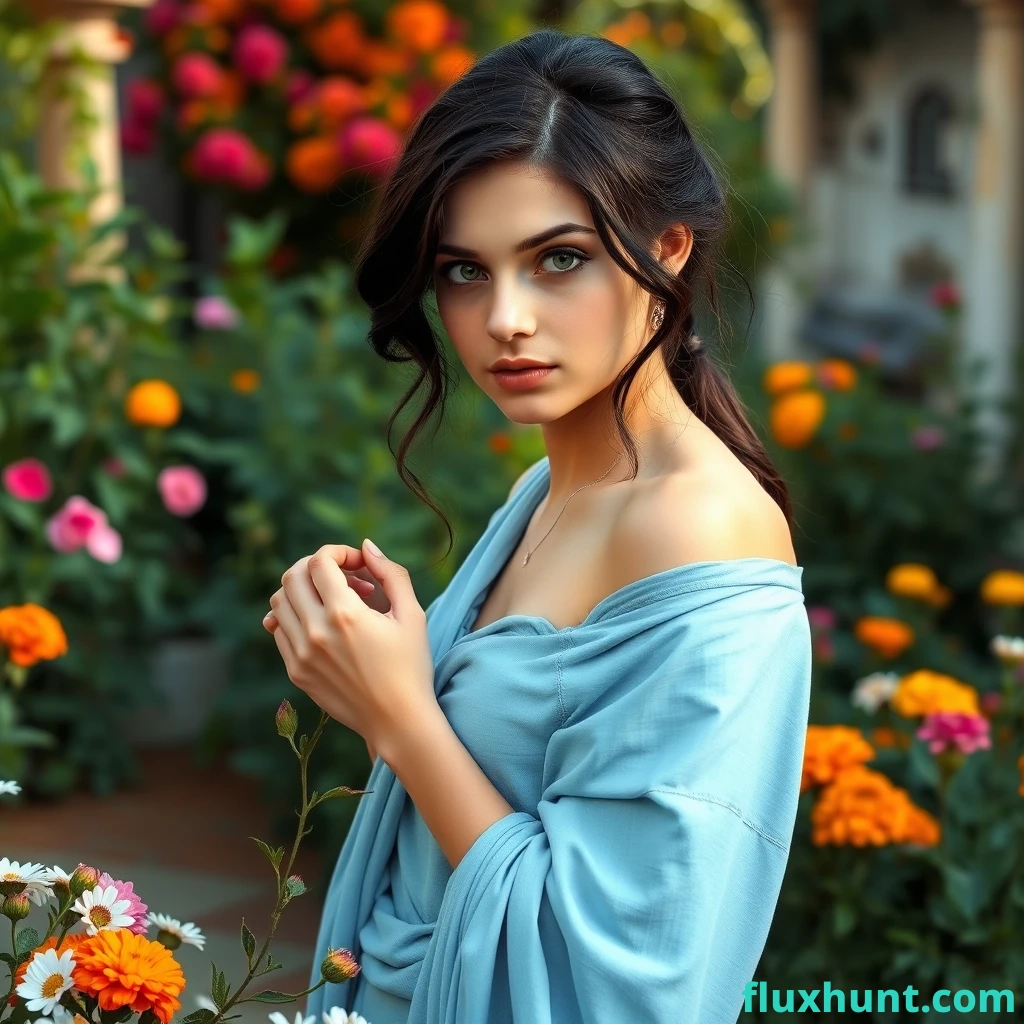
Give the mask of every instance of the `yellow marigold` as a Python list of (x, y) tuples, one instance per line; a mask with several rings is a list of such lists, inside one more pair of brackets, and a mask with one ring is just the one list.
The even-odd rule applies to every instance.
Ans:
[(163, 944), (123, 929), (100, 931), (79, 944), (75, 950), (76, 966), (73, 971), (74, 986), (81, 991), (95, 997), (102, 1010), (115, 1011), (126, 1005), (138, 1014), (150, 1009), (164, 1024), (168, 1024), (181, 1005), (177, 997), (185, 986), (185, 978), (179, 965)]
[(916, 717), (941, 712), (953, 712), (980, 714), (979, 697), (975, 688), (948, 675), (925, 669), (921, 669), (904, 676), (900, 681), (890, 701), (890, 707), (903, 717)]
[(772, 404), (769, 414), (770, 428), (775, 439), (781, 445), (788, 448), (799, 448), (808, 444), (815, 434), (825, 414), (826, 408), (825, 398), (820, 392), (809, 389), (786, 392)]
[(230, 382), (233, 389), (241, 393), (246, 394), (253, 392), (259, 387), (261, 379), (257, 371), (250, 369), (239, 369), (233, 373)]
[(856, 765), (844, 771), (823, 789), (811, 812), (812, 840), (815, 845), (879, 846), (910, 842), (928, 845), (927, 840), (938, 841), (938, 824), (924, 811), (914, 805), (906, 791), (894, 785), (885, 775), (863, 765)]
[(54, 659), (66, 653), (68, 648), (67, 639), (59, 619), (48, 610), (34, 603), (29, 603), (19, 606), (10, 606), (0, 609), (0, 644), (8, 649), (8, 656), (15, 665), (29, 667), (42, 660)]
[(804, 387), (811, 383), (814, 378), (814, 368), (810, 363), (802, 361), (781, 361), (773, 364), (765, 370), (762, 381), (762, 385), (765, 392), (774, 397), (791, 390)]
[(1011, 570), (996, 570), (986, 576), (981, 585), (981, 594), (982, 600), (989, 604), (1017, 606), (1024, 605), (1024, 573)]
[(929, 601), (939, 588), (940, 584), (933, 570), (926, 565), (919, 563), (900, 563), (889, 570), (886, 577), (886, 588), (895, 595), (925, 601)]
[(801, 793), (816, 785), (831, 783), (843, 770), (872, 759), (876, 752), (857, 728), (839, 725), (811, 725), (807, 727), (801, 784)]
[(446, 7), (435, 0), (405, 0), (390, 8), (387, 15), (387, 29), (392, 38), (420, 53), (426, 53), (437, 49), (443, 41), (448, 25), (450, 15)]
[(179, 419), (181, 411), (181, 400), (176, 390), (168, 383), (162, 380), (152, 379), (139, 382), (128, 392), (125, 402), (125, 412), (129, 421), (137, 426), (170, 427)]
[(851, 389), (856, 385), (858, 377), (856, 369), (851, 363), (846, 360), (837, 358), (822, 359), (816, 365), (817, 378), (821, 386), (829, 389), (846, 391)]
[(878, 616), (864, 616), (857, 621), (854, 628), (856, 638), (884, 658), (895, 658), (905, 650), (914, 642), (915, 636), (913, 629), (905, 623), (893, 618)]

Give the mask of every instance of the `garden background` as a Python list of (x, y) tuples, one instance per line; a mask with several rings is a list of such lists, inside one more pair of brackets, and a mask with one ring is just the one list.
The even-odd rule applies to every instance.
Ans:
[[(261, 619), (286, 567), (323, 544), (373, 540), (409, 570), (424, 608), (443, 589), (518, 475), (544, 454), (539, 430), (512, 425), (478, 394), (449, 347), (459, 384), (450, 424), (409, 460), (453, 525), (452, 536), (396, 475), (393, 452), (418, 403), (390, 419), (416, 375), (373, 355), (349, 267), (374, 188), (419, 112), (481, 54), (542, 24), (605, 35), (635, 50), (663, 76), (722, 165), (735, 218), (728, 244), (729, 265), (758, 287), (753, 311), (729, 284), (730, 335), (699, 331), (734, 379), (795, 495), (798, 552), (816, 651), (801, 806), (787, 878), (758, 976), (772, 987), (1011, 989), (1024, 1001), (1024, 453), (1020, 397), (1024, 266), (1024, 0), (921, 0), (900, 6), (861, 0), (562, 0), (95, 0), (0, 0), (0, 660), (0, 778), (17, 783), (0, 801), (1, 856), (23, 860), (68, 849), (130, 865), (210, 935), (209, 953), (239, 925), (231, 910), (270, 911), (245, 884), (267, 866), (247, 838), (263, 823), (272, 842), (292, 836), (301, 780), (273, 717), (286, 696), (310, 729), (317, 711), (290, 682)], [(331, 799), (312, 812), (301, 893), (280, 953), (301, 988), (329, 871), (358, 803)], [(370, 768), (362, 739), (334, 722), (309, 761), (310, 787), (362, 787)], [(1014, 1019), (963, 1007), (962, 1019)], [(210, 993), (199, 969), (188, 996)]]

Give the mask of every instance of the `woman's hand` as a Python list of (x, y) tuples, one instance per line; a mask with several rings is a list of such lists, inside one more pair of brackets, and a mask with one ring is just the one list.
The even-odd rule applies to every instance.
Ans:
[[(270, 599), (272, 611), (264, 620), (265, 628), (272, 632), (291, 681), (310, 696), (329, 715), (362, 735), (370, 748), (381, 749), (392, 735), (398, 734), (437, 705), (433, 687), (433, 658), (428, 638), (425, 613), (416, 599), (408, 573), (402, 566), (374, 553), (366, 540), (362, 549), (341, 545), (324, 545), (313, 555), (299, 560), (282, 575), (282, 586)], [(367, 569), (380, 582), (391, 609), (384, 613), (369, 606), (356, 590), (357, 585), (369, 597), (366, 580), (354, 585), (347, 573)]]

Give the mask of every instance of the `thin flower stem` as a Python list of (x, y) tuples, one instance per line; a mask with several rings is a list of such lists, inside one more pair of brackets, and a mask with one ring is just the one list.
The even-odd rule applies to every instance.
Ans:
[[(317, 984), (302, 992), (294, 994), (293, 998), (297, 999), (309, 994), (326, 984), (326, 979), (322, 978), (317, 983)], [(249, 997), (249, 998), (238, 1000), (235, 1005), (240, 1005), (244, 1003), (257, 1002), (263, 1002), (253, 997)]]

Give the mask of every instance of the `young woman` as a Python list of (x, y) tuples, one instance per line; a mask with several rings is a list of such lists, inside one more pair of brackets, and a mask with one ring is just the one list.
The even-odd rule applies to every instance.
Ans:
[[(439, 320), (471, 379), (515, 423), (541, 424), (547, 455), (522, 476), (442, 595), (423, 614), (404, 568), (364, 545), (327, 547), (288, 570), (268, 620), (292, 678), (331, 715), (364, 735), (375, 763), (326, 897), (312, 984), (329, 949), (350, 949), (362, 968), (355, 978), (314, 991), (307, 1012), (342, 1006), (377, 1024), (733, 1023), (739, 1015), (773, 918), (794, 827), (809, 699), (811, 648), (786, 489), (710, 351), (694, 334), (695, 304), (703, 296), (715, 311), (714, 246), (727, 216), (722, 188), (669, 92), (634, 54), (608, 40), (543, 30), (486, 55), (422, 114), (384, 186), (357, 268), (357, 288), (373, 314), (370, 341), (385, 359), (415, 361), (431, 393), (414, 435), (445, 396), (446, 358), (423, 305), (435, 298)], [(363, 601), (357, 576), (381, 581), (390, 606)]]

